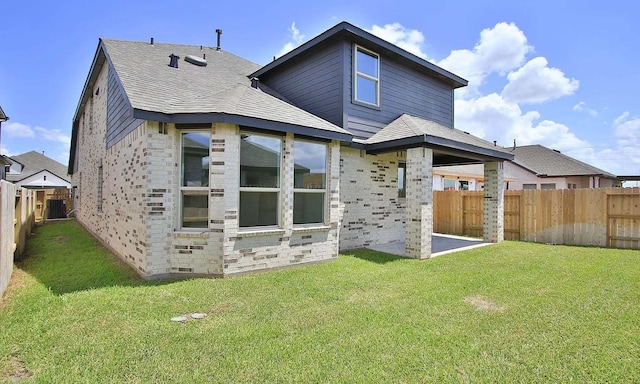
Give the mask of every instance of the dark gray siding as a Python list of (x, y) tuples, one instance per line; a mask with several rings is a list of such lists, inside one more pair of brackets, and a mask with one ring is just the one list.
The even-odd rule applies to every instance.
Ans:
[(115, 144), (144, 121), (133, 117), (133, 110), (128, 101), (121, 85), (113, 68), (109, 65), (107, 92), (107, 120), (106, 143), (107, 148)]
[(451, 86), (434, 78), (422, 73), (415, 69), (401, 65), (384, 56), (382, 52), (375, 52), (381, 54), (380, 71), (380, 108), (373, 108), (353, 103), (352, 99), (353, 55), (354, 45), (346, 42), (343, 47), (343, 53), (346, 58), (345, 63), (345, 114), (347, 115), (346, 128), (359, 138), (368, 138), (378, 131), (382, 127), (405, 113), (437, 122), (449, 127), (453, 127), (453, 90)]
[(297, 106), (310, 112), (338, 126), (343, 126), (343, 88), (342, 84), (343, 64), (343, 51), (340, 44), (334, 44), (321, 47), (305, 57), (278, 70), (261, 77), (260, 81), (264, 83), (282, 95)]

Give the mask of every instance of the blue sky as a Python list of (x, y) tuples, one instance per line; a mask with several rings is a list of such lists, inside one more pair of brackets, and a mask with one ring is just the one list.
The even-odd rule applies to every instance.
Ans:
[(36, 149), (66, 164), (73, 115), (100, 37), (147, 41), (153, 36), (156, 41), (216, 46), (215, 28), (223, 29), (222, 48), (262, 65), (345, 19), (470, 80), (470, 86), (456, 93), (456, 127), (504, 145), (542, 144), (619, 175), (640, 174), (640, 98), (636, 95), (640, 84), (640, 25), (636, 19), (640, 6), (628, 1), (478, 1), (367, 1), (271, 2), (223, 1), (28, 1), (5, 0), (1, 8), (0, 29), (0, 104), (11, 120), (2, 125), (2, 154), (14, 155)]

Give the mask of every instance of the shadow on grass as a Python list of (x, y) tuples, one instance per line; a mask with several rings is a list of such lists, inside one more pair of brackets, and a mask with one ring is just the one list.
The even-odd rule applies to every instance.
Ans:
[(33, 235), (27, 239), (24, 255), (16, 263), (17, 267), (34, 277), (55, 294), (60, 295), (73, 292), (117, 286), (128, 286), (133, 287), (165, 284), (171, 281), (147, 281), (142, 278), (128, 265), (120, 260), (94, 238), (74, 220), (68, 221), (54, 222), (36, 226)]
[(350, 253), (353, 257), (378, 264), (385, 264), (396, 261), (405, 260), (403, 257), (395, 255), (382, 252), (365, 249), (361, 249)]

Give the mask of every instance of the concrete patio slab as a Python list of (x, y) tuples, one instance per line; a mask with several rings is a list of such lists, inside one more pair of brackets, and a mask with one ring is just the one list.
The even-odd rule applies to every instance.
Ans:
[[(431, 257), (434, 257), (446, 254), (475, 248), (493, 244), (485, 242), (481, 239), (442, 234), (432, 234), (432, 253)], [(405, 257), (405, 241), (398, 241), (390, 243), (369, 246), (368, 249)]]

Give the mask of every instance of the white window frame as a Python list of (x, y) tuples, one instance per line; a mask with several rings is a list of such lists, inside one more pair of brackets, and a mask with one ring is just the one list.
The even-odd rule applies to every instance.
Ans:
[[(240, 231), (247, 230), (277, 229), (282, 227), (282, 202), (281, 202), (283, 194), (283, 175), (284, 163), (283, 165), (284, 144), (285, 136), (257, 133), (250, 131), (240, 131), (240, 138), (243, 134), (253, 136), (259, 136), (263, 137), (276, 138), (280, 140), (280, 152), (278, 182), (279, 186), (276, 188), (252, 187), (240, 187), (241, 179), (240, 171), (241, 173), (241, 148), (238, 148), (238, 184), (239, 188), (238, 199), (238, 206), (237, 210), (238, 214), (238, 227)], [(277, 192), (276, 219), (276, 225), (254, 226), (240, 226), (240, 196), (242, 192), (254, 192), (258, 193), (271, 192)]]
[[(380, 55), (356, 44), (355, 43), (353, 54), (353, 64), (354, 62), (353, 71), (353, 100), (358, 103), (364, 103), (362, 104), (378, 107), (380, 106)], [(357, 83), (358, 76), (375, 82), (376, 93), (375, 98), (377, 103), (372, 103), (368, 101), (358, 99), (358, 94)], [(374, 77), (362, 72), (358, 72), (358, 63), (357, 59), (358, 55), (358, 51), (360, 51), (371, 56), (374, 56), (377, 60), (377, 67), (376, 71), (379, 77)]]
[[(294, 224), (295, 227), (305, 227), (321, 225), (327, 225), (329, 213), (328, 211), (329, 179), (329, 163), (330, 151), (331, 149), (329, 143), (294, 138), (294, 149), (295, 147), (295, 142), (302, 142), (316, 144), (325, 146), (325, 179), (324, 177), (325, 187), (322, 189), (295, 188), (295, 149), (290, 161), (294, 162), (291, 166), (294, 171), (293, 184), (293, 201), (295, 201), (295, 193), (324, 193), (323, 204), (323, 217), (321, 222), (315, 223), (304, 223)], [(294, 216), (295, 218), (295, 212), (292, 212)]]
[(448, 189), (451, 190), (459, 190), (457, 189), (456, 189), (458, 185), (458, 181), (459, 180), (450, 178), (444, 177), (442, 183), (442, 188), (444, 191), (448, 190), (446, 186), (447, 182), (446, 184), (447, 181), (453, 182), (453, 189)]
[(205, 195), (209, 196), (209, 192), (211, 185), (211, 172), (209, 172), (209, 186), (203, 187), (191, 187), (183, 186), (183, 176), (183, 141), (184, 135), (190, 133), (201, 133), (205, 132), (209, 134), (208, 146), (209, 148), (209, 158), (211, 158), (211, 130), (195, 130), (180, 130), (179, 147), (179, 171), (178, 206), (179, 213), (177, 216), (178, 220), (177, 227), (182, 231), (193, 231), (200, 232), (203, 230), (208, 230), (210, 221), (210, 201), (208, 201), (207, 208), (207, 223), (206, 227), (184, 227), (183, 224), (184, 219), (183, 200), (186, 191), (188, 195)]
[(542, 190), (555, 190), (557, 187), (556, 183), (541, 183), (540, 188)]
[[(398, 198), (402, 199), (406, 199), (407, 181), (407, 166), (406, 161), (399, 161), (398, 164), (398, 177), (397, 182)], [(400, 169), (404, 169), (403, 172), (403, 184), (401, 189), (400, 187)]]

